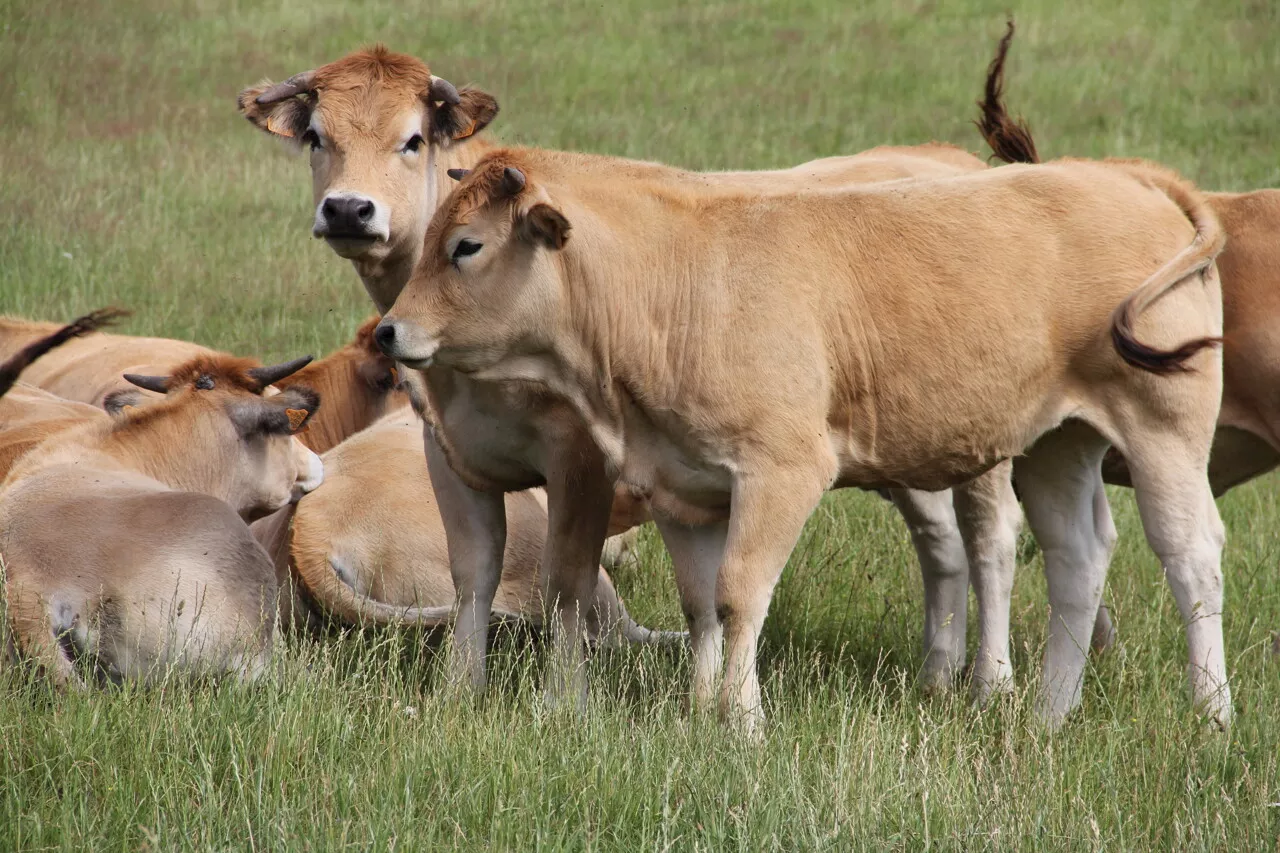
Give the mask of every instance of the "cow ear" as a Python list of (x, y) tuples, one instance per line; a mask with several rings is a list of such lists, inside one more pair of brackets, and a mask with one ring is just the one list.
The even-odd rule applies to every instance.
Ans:
[(129, 409), (137, 407), (143, 402), (142, 396), (136, 389), (128, 388), (114, 390), (105, 396), (102, 403), (103, 408), (111, 415), (115, 416)]
[(312, 106), (301, 97), (294, 96), (260, 105), (256, 99), (274, 86), (270, 83), (264, 82), (240, 92), (237, 100), (239, 111), (254, 125), (272, 135), (300, 144), (302, 135), (310, 125)]
[(445, 148), (457, 143), (464, 142), (487, 127), (497, 115), (499, 108), (497, 100), (491, 95), (479, 89), (465, 87), (458, 91), (459, 102), (455, 105), (448, 102), (431, 102), (430, 141)]
[(571, 227), (569, 222), (559, 210), (544, 202), (538, 202), (521, 215), (517, 223), (517, 230), (520, 237), (528, 242), (541, 245), (553, 250), (561, 250), (567, 241)]
[(262, 435), (293, 435), (303, 431), (319, 406), (319, 396), (311, 389), (299, 386), (292, 386), (284, 391), (269, 398), (256, 398), (236, 400), (228, 407), (228, 414), (242, 436), (246, 438)]

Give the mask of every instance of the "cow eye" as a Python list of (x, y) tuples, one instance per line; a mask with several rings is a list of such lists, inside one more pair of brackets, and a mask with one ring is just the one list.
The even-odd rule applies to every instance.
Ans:
[(461, 258), (474, 255), (482, 248), (483, 244), (479, 242), (467, 239), (461, 239), (455, 248), (452, 255), (452, 261), (456, 263)]
[(420, 135), (416, 134), (406, 142), (402, 149), (402, 153), (416, 153), (424, 143), (424, 138)]
[(314, 130), (308, 129), (301, 135), (301, 141), (305, 144), (309, 145), (310, 149), (314, 151), (321, 149), (322, 145), (317, 133)]

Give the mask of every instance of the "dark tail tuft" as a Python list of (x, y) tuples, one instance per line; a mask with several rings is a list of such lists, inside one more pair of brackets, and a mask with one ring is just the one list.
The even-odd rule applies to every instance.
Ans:
[(1112, 333), (1113, 345), (1123, 360), (1133, 366), (1152, 373), (1164, 375), (1191, 371), (1187, 361), (1201, 350), (1221, 345), (1221, 337), (1206, 337), (1188, 341), (1171, 350), (1160, 350), (1142, 343), (1136, 339), (1131, 325), (1126, 318), (1113, 324)]
[(110, 307), (95, 311), (79, 318), (55, 332), (28, 345), (6, 361), (0, 365), (0, 397), (10, 389), (22, 371), (41, 356), (71, 339), (91, 333), (111, 324), (128, 315), (128, 311), (118, 308)]
[(1014, 23), (1011, 18), (1007, 23), (1007, 30), (999, 43), (996, 55), (988, 67), (984, 99), (977, 103), (982, 116), (975, 124), (993, 152), (993, 156), (1007, 163), (1039, 163), (1040, 159), (1029, 128), (1024, 119), (1020, 117), (1015, 121), (1009, 117), (1002, 102), (1004, 65), (1015, 29)]

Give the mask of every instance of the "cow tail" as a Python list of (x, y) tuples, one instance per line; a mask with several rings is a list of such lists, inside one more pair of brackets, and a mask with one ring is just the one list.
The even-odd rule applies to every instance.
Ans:
[[(1205, 199), (1194, 188), (1171, 173), (1148, 166), (1128, 167), (1136, 179), (1156, 186), (1177, 204), (1196, 229), (1192, 242), (1147, 279), (1140, 287), (1119, 303), (1113, 312), (1111, 320), (1112, 341), (1119, 355), (1130, 365), (1152, 373), (1164, 375), (1191, 370), (1187, 362), (1198, 352), (1221, 344), (1221, 337), (1203, 337), (1190, 340), (1172, 349), (1157, 349), (1136, 339), (1134, 328), (1135, 319), (1162, 296), (1185, 279), (1207, 269), (1226, 244), (1225, 231)], [(1125, 164), (1116, 161), (1115, 165), (1126, 168)]]

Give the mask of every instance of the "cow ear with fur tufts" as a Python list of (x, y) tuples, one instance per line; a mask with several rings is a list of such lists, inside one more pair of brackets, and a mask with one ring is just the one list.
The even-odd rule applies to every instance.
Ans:
[(495, 98), (482, 90), (466, 87), (456, 92), (458, 102), (454, 103), (436, 97), (439, 88), (440, 78), (433, 78), (432, 88), (423, 96), (430, 106), (429, 127), (429, 138), (431, 142), (445, 148), (468, 139), (481, 131), (491, 123), (499, 111), (498, 103)]
[(107, 413), (114, 416), (131, 409), (138, 407), (143, 401), (142, 395), (132, 389), (118, 389), (106, 395), (103, 400), (102, 405)]
[(319, 406), (319, 397), (313, 390), (300, 386), (293, 386), (272, 397), (236, 400), (229, 405), (227, 413), (243, 437), (247, 438), (262, 435), (294, 435), (304, 430)]
[(561, 250), (567, 242), (571, 228), (570, 223), (561, 212), (549, 204), (539, 202), (519, 217), (518, 232), (521, 238), (531, 243), (544, 246), (552, 250)]
[(298, 96), (309, 94), (309, 90), (299, 87), (293, 83), (306, 75), (297, 75), (281, 84), (272, 84), (266, 81), (242, 91), (237, 98), (238, 110), (252, 123), (263, 131), (300, 145), (304, 134), (310, 125), (313, 103)]

